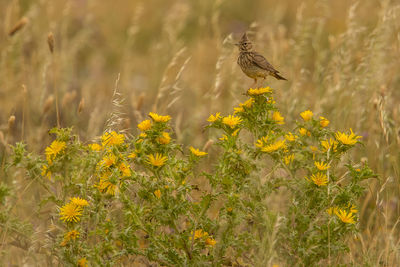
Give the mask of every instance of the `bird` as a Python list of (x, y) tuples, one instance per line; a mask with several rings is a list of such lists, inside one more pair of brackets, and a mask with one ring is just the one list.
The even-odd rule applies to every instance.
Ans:
[(262, 77), (264, 81), (268, 75), (272, 76), (279, 80), (288, 80), (280, 75), (278, 71), (267, 61), (265, 57), (258, 53), (252, 50), (253, 45), (248, 38), (246, 31), (242, 36), (240, 42), (235, 44), (239, 49), (239, 54), (237, 62), (240, 67), (245, 74), (250, 78), (254, 79), (254, 83), (251, 87), (257, 85), (257, 79)]

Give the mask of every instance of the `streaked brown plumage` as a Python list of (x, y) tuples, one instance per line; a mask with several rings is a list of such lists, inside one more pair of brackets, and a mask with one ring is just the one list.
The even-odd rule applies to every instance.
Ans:
[(245, 74), (249, 77), (254, 79), (254, 84), (253, 86), (257, 84), (257, 78), (262, 78), (264, 79), (269, 75), (274, 77), (280, 80), (287, 80), (286, 78), (282, 77), (276, 69), (260, 54), (252, 50), (252, 44), (249, 40), (246, 33), (244, 33), (240, 41), (237, 45), (239, 48), (240, 53), (237, 62), (240, 67)]

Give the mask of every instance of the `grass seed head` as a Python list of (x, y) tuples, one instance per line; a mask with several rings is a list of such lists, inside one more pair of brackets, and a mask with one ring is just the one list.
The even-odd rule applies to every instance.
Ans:
[(24, 27), (28, 22), (28, 18), (24, 17), (20, 19), (9, 32), (8, 34), (9, 36), (13, 36), (14, 35)]

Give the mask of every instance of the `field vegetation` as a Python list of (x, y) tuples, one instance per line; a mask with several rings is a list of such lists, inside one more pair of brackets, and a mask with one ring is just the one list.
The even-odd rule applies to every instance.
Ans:
[[(397, 1), (383, 0), (347, 1), (305, 0), (262, 1), (216, 0), (188, 1), (181, 0), (49, 1), (12, 0), (0, 2), (0, 256), (2, 266), (213, 266), (398, 266), (400, 262), (400, 201), (400, 5)], [(234, 44), (246, 30), (255, 47), (289, 80), (281, 82), (270, 77), (257, 89), (248, 90), (253, 81), (243, 74), (236, 62), (238, 51)]]

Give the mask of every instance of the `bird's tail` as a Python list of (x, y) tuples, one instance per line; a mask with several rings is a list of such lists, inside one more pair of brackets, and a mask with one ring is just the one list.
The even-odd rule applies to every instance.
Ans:
[(276, 72), (271, 74), (273, 75), (272, 76), (279, 80), (288, 80), (282, 76), (281, 76)]

